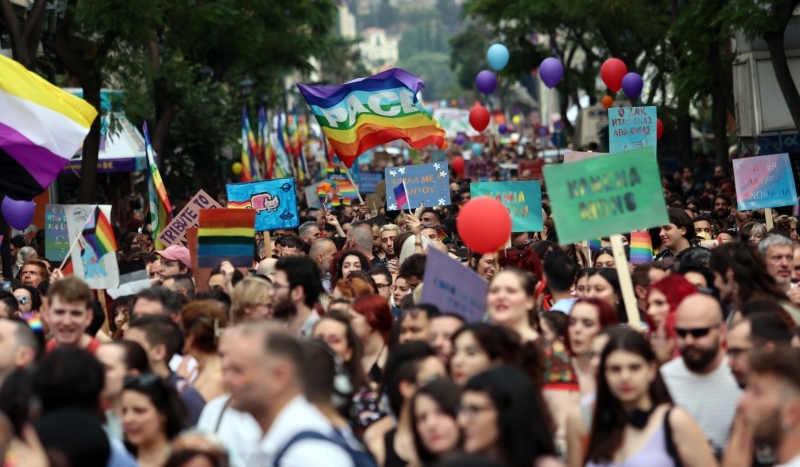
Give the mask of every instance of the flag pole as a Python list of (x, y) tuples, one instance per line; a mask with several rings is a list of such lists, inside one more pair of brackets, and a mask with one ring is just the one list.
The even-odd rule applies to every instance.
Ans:
[(69, 251), (68, 251), (59, 267), (59, 270), (63, 269), (64, 266), (66, 262), (71, 256), (72, 252), (82, 236), (80, 233), (70, 247)]
[(345, 164), (341, 164), (343, 166), (348, 179), (356, 191), (360, 204), (364, 204), (364, 200), (362, 198), (358, 189), (355, 184), (349, 171), (349, 170)]

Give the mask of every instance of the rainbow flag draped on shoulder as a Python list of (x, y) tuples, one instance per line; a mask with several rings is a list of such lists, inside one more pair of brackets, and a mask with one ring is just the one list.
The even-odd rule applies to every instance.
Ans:
[(298, 88), (303, 95), (337, 155), (344, 160), (356, 157), (376, 146), (401, 139), (417, 150), (433, 144), (441, 148), (445, 142), (445, 130), (423, 108), (415, 95), (425, 86), (420, 79), (404, 70), (396, 68), (388, 70), (367, 78), (358, 79), (338, 86), (310, 86), (297, 83)]
[(153, 237), (156, 250), (162, 250), (166, 247), (158, 240), (161, 233), (172, 220), (171, 214), (172, 210), (168, 197), (166, 189), (155, 161), (154, 155), (150, 140), (146, 122), (145, 121), (143, 128), (144, 135), (149, 177), (148, 176), (149, 199), (149, 214)]

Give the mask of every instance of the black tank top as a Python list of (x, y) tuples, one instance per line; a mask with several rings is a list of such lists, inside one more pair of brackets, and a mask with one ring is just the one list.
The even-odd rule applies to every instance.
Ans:
[(394, 442), (396, 431), (396, 429), (392, 429), (384, 435), (385, 451), (385, 462), (384, 467), (406, 467), (407, 463), (406, 461), (399, 457), (394, 448)]

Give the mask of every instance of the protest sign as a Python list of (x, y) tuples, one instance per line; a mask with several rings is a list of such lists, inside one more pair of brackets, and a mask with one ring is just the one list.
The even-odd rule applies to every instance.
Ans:
[(279, 179), (233, 184), (226, 185), (228, 201), (228, 208), (235, 209), (254, 209), (256, 212), (255, 231), (273, 230), (283, 228), (296, 228), (299, 224), (294, 179), (290, 178)]
[(545, 163), (545, 159), (536, 159), (534, 160), (524, 160), (519, 163), (518, 175), (521, 180), (542, 180), (542, 170)]
[[(73, 274), (85, 280), (92, 289), (113, 289), (118, 287), (119, 275), (116, 252), (109, 252), (98, 259), (93, 248), (83, 241), (79, 241), (78, 245), (73, 249), (71, 255)], [(95, 205), (61, 205), (67, 222), (67, 231), (69, 235), (69, 246), (82, 235), (83, 228), (89, 216), (94, 211)], [(100, 205), (99, 207), (106, 217), (110, 219), (111, 205)]]
[(135, 260), (133, 261), (126, 261), (118, 263), (119, 275), (120, 273), (118, 288), (112, 289), (107, 289), (106, 293), (114, 299), (127, 295), (133, 295), (144, 289), (152, 287), (149, 278), (146, 266), (143, 260)]
[(384, 172), (372, 171), (361, 171), (361, 183), (358, 188), (361, 193), (376, 193), (376, 185), (383, 180), (384, 176)]
[(653, 148), (645, 154), (654, 154), (657, 142), (657, 114), (655, 105), (647, 107), (613, 107), (608, 109), (609, 149), (612, 154), (639, 148)]
[(422, 292), (420, 302), (435, 305), (443, 312), (454, 312), (462, 316), (469, 323), (481, 322), (486, 308), (486, 293), (488, 286), (487, 281), (470, 269), (436, 249), (430, 248), (428, 252), (425, 273), (425, 281)]
[(389, 189), (386, 190), (386, 201), (389, 210), (395, 210), (399, 208), (396, 204), (393, 189), (404, 180), (406, 187), (409, 207), (416, 208), (422, 203), (425, 207), (442, 206), (450, 205), (449, 176), (447, 163), (437, 163), (399, 167), (392, 167), (385, 170), (386, 183)]
[(564, 156), (563, 162), (565, 164), (598, 157), (606, 155), (606, 153), (592, 152), (565, 151)]
[(65, 211), (65, 205), (55, 204), (47, 204), (45, 216), (45, 251), (48, 259), (52, 261), (62, 261), (69, 251), (70, 245), (66, 214)]
[(449, 107), (442, 107), (434, 110), (433, 116), (445, 130), (447, 135), (455, 135), (462, 133), (468, 136), (473, 136), (478, 134), (471, 125), (469, 121), (469, 110)]
[(777, 154), (733, 160), (733, 165), (737, 199), (737, 206), (739, 210), (750, 210), (794, 205), (797, 201), (796, 189), (788, 154)]
[(539, 232), (543, 230), (541, 198), (541, 185), (539, 181), (519, 181), (515, 182), (496, 182), (474, 183), (470, 184), (471, 199), (481, 196), (488, 196), (501, 202), (509, 211), (512, 221), (512, 232)]
[(381, 202), (381, 198), (376, 194), (371, 194), (366, 196), (365, 201), (369, 210), (373, 215), (377, 215), (380, 209), (380, 208), (385, 205)]
[(198, 214), (201, 209), (218, 209), (223, 207), (203, 190), (200, 190), (187, 204), (165, 229), (159, 236), (159, 240), (167, 247), (173, 245), (189, 246), (185, 231), (188, 228), (199, 226), (199, 218)]
[(255, 214), (254, 210), (230, 209), (204, 209), (199, 212), (198, 244), (197, 249), (198, 267), (215, 268), (224, 261), (228, 261), (235, 267), (251, 267), (253, 263)]
[(477, 180), (483, 178), (491, 177), (494, 166), (491, 160), (479, 158), (474, 158), (464, 161), (464, 177), (468, 179), (473, 179)]
[(324, 180), (319, 182), (314, 183), (304, 188), (304, 191), (308, 207), (319, 208), (321, 209), (323, 207), (319, 200), (318, 193), (317, 189), (319, 185), (326, 182)]
[(642, 148), (569, 164), (548, 165), (543, 170), (560, 243), (564, 244), (663, 225), (669, 222), (661, 186), (659, 169), (651, 148)]

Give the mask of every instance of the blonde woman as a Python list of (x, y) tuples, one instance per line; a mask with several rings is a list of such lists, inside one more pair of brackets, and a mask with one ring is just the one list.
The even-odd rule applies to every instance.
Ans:
[(231, 297), (232, 302), (230, 315), (232, 323), (237, 323), (247, 320), (267, 320), (272, 318), (273, 312), (271, 293), (272, 289), (272, 284), (261, 277), (254, 276), (252, 277), (247, 277), (241, 281), (234, 287)]

